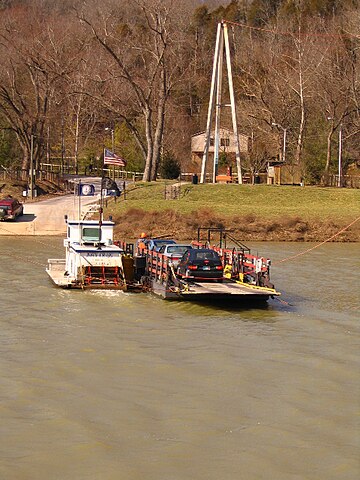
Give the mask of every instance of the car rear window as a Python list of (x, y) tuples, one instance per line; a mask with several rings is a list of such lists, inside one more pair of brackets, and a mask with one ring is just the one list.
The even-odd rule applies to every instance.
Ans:
[(159, 246), (170, 244), (175, 244), (175, 241), (171, 240), (154, 240), (154, 245)]
[(219, 258), (218, 254), (214, 251), (208, 250), (210, 251), (196, 251), (196, 250), (192, 253), (194, 253), (194, 259), (199, 260), (218, 260)]
[(192, 248), (189, 244), (188, 246), (183, 246), (176, 245), (172, 246), (169, 246), (167, 249), (167, 253), (177, 253), (182, 254), (186, 252), (188, 250)]

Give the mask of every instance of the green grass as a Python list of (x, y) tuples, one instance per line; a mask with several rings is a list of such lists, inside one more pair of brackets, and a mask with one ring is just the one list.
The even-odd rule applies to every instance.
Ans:
[(181, 186), (181, 198), (177, 200), (164, 200), (164, 183), (157, 182), (146, 184), (138, 184), (133, 190), (128, 192), (126, 202), (122, 198), (115, 204), (111, 204), (111, 209), (115, 214), (120, 213), (130, 208), (135, 208), (150, 211), (174, 210), (183, 213), (188, 213), (202, 209), (211, 210), (224, 216), (247, 215), (254, 215), (259, 218), (273, 219), (278, 217), (291, 216), (296, 216), (306, 220), (313, 220), (317, 218), (338, 220), (353, 219), (360, 215), (360, 191), (353, 189), (281, 186), (220, 184), (193, 185), (185, 184)]

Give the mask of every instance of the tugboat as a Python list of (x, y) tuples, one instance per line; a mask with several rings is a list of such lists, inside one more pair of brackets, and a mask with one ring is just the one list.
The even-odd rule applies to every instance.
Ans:
[(110, 220), (106, 221), (99, 220), (70, 220), (65, 216), (67, 227), (67, 237), (64, 241), (65, 253), (65, 259), (48, 259), (48, 264), (46, 270), (51, 279), (57, 286), (65, 288), (75, 288), (118, 289), (123, 290), (136, 289), (138, 285), (134, 281), (134, 269), (132, 256), (126, 253), (123, 248), (113, 243), (113, 234), (114, 222)]

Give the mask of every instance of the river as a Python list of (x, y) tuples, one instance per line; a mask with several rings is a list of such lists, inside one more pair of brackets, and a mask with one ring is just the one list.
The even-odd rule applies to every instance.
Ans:
[(292, 243), (254, 244), (253, 251), (273, 259), (272, 280), (282, 293), (283, 302), (271, 300), (267, 308), (248, 310), (224, 305), (220, 307), (165, 301), (146, 294), (61, 290), (52, 285), (44, 270), (45, 259), (63, 257), (62, 239), (58, 238), (0, 237), (0, 276), (1, 294), (0, 327), (0, 479), (9, 480), (247, 480), (272, 479), (357, 480), (360, 476), (359, 450), (360, 438), (359, 413), (360, 400), (359, 365), (359, 246), (354, 244), (327, 244), (291, 261), (275, 264), (279, 260), (305, 250), (310, 245)]

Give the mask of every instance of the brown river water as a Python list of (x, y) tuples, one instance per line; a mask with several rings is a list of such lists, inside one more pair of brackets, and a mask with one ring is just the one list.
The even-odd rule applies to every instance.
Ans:
[(212, 306), (181, 302), (169, 302), (144, 294), (61, 290), (52, 285), (44, 270), (46, 258), (63, 257), (62, 238), (1, 237), (0, 242), (0, 413), (0, 480), (243, 480), (273, 479), (356, 480), (360, 478), (360, 436), (359, 413), (360, 400), (359, 337), (359, 244), (328, 244), (294, 260), (276, 265), (276, 261), (305, 250), (309, 244), (280, 243), (252, 245), (253, 251), (273, 259), (272, 279), (287, 304), (271, 299), (267, 308), (247, 310), (230, 305)]

